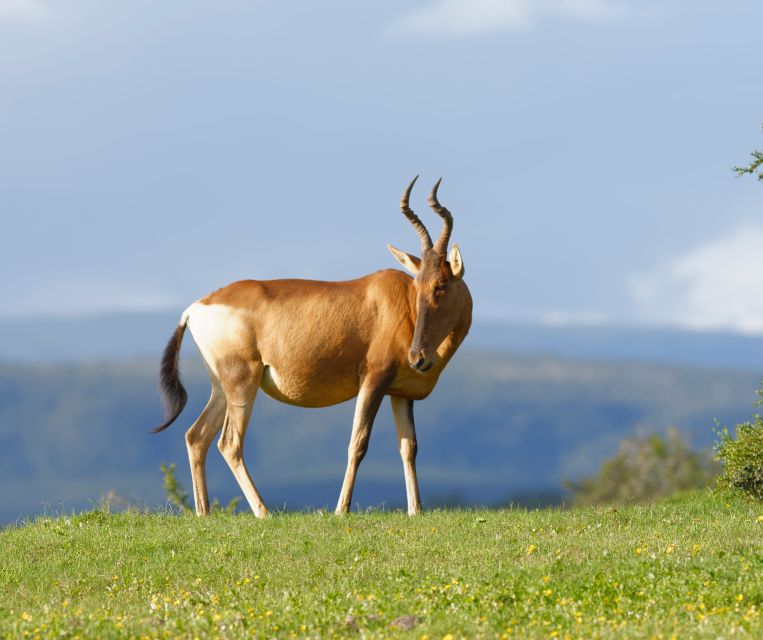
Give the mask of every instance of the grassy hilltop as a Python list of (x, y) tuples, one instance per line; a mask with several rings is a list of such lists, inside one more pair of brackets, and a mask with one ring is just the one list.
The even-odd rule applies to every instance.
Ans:
[(762, 637), (763, 581), (763, 506), (734, 496), (708, 492), (687, 495), (650, 506), (527, 511), (517, 509), (434, 511), (412, 519), (398, 512), (370, 512), (338, 518), (324, 512), (280, 514), (261, 522), (248, 515), (215, 515), (205, 519), (167, 514), (89, 512), (69, 517), (49, 517), (0, 531), (0, 636), (7, 637), (348, 637), (510, 637), (523, 638)]

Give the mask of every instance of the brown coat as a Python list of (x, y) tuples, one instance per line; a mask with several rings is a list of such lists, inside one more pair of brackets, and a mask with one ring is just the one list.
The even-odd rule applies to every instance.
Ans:
[(239, 281), (218, 290), (192, 304), (186, 309), (162, 359), (161, 388), (168, 407), (168, 420), (154, 431), (164, 430), (181, 412), (187, 397), (178, 376), (178, 359), (183, 333), (188, 326), (211, 376), (212, 392), (207, 406), (185, 435), (192, 473), (196, 511), (200, 516), (209, 512), (205, 467), (207, 451), (216, 434), (222, 431), (218, 444), (256, 516), (265, 516), (268, 512), (243, 462), (243, 440), (258, 388), (281, 402), (306, 407), (325, 407), (357, 397), (345, 477), (336, 511), (343, 514), (349, 510), (357, 469), (366, 452), (374, 418), (384, 395), (391, 399), (405, 475), (409, 514), (419, 513), (420, 503), (415, 467), (417, 448), (412, 401), (424, 399), (433, 389), (441, 373), (469, 331), (473, 302), (463, 278), (463, 264), (457, 244), (445, 255), (452, 225), (450, 213), (436, 202), (437, 184), (430, 195), (430, 206), (444, 219), (444, 230), (434, 246), (427, 231), (407, 205), (414, 178), (404, 194), (400, 207), (416, 229), (422, 244), (421, 259), (390, 247), (392, 253), (415, 277), (390, 268), (351, 281), (335, 282), (303, 280)]

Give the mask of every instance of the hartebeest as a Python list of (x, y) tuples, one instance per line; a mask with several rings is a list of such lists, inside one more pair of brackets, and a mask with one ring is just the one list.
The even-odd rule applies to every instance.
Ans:
[(430, 193), (428, 204), (443, 220), (443, 230), (434, 245), (425, 226), (408, 205), (415, 177), (402, 194), (400, 208), (417, 232), (421, 245), (420, 259), (387, 245), (394, 257), (416, 277), (389, 268), (355, 280), (336, 282), (291, 279), (264, 281), (244, 280), (218, 290), (188, 306), (167, 346), (161, 364), (160, 386), (167, 409), (166, 421), (153, 431), (165, 430), (180, 414), (188, 398), (177, 373), (180, 347), (185, 329), (189, 327), (210, 375), (212, 387), (209, 403), (185, 434), (192, 476), (196, 514), (209, 513), (205, 468), (206, 454), (215, 435), (222, 430), (218, 445), (256, 517), (268, 515), (266, 507), (247, 470), (243, 458), (244, 438), (258, 388), (281, 402), (306, 407), (324, 407), (357, 397), (345, 476), (335, 513), (348, 513), (359, 464), (366, 452), (374, 419), (384, 395), (390, 396), (404, 470), (409, 515), (421, 510), (415, 463), (417, 448), (412, 402), (425, 398), (432, 391), (441, 372), (467, 334), (471, 323), (472, 299), (463, 278), (464, 266), (456, 244), (446, 253), (454, 219), (437, 198), (439, 179)]

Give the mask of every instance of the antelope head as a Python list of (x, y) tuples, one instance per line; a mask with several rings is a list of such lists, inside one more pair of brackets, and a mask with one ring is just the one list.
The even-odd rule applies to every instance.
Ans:
[(419, 236), (421, 247), (421, 258), (411, 255), (388, 245), (392, 254), (414, 277), (416, 316), (415, 327), (408, 355), (409, 365), (418, 372), (427, 372), (435, 362), (437, 348), (454, 329), (461, 320), (463, 309), (468, 293), (462, 279), (465, 269), (458, 247), (455, 243), (448, 254), (448, 245), (453, 225), (452, 214), (438, 202), (437, 193), (442, 178), (436, 182), (429, 195), (428, 204), (443, 221), (442, 232), (434, 245), (425, 226), (409, 206), (410, 193), (418, 177), (417, 175), (404, 191), (400, 203), (401, 211), (411, 223)]

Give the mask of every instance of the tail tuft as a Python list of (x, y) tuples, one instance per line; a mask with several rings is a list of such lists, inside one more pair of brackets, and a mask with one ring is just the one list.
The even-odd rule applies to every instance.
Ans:
[(187, 394), (180, 380), (179, 373), (179, 360), (180, 348), (186, 326), (186, 318), (184, 317), (166, 347), (161, 361), (159, 386), (166, 412), (164, 423), (152, 430), (152, 433), (157, 433), (168, 428), (180, 414), (187, 402)]

